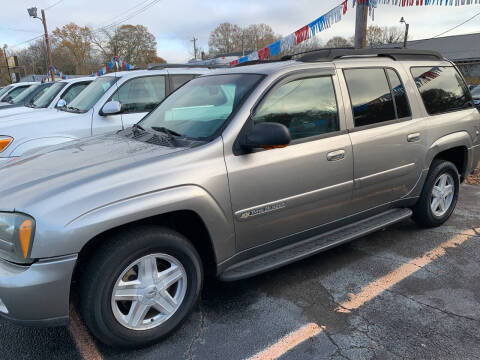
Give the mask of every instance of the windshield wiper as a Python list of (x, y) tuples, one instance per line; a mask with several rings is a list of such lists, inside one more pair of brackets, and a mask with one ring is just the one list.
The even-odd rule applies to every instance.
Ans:
[(80, 113), (83, 111), (78, 108), (70, 106), (67, 106), (66, 109), (71, 111), (74, 112)]
[(150, 127), (155, 131), (165, 133), (171, 137), (175, 136), (177, 137), (182, 136), (182, 135), (176, 132), (165, 127)]
[(144, 132), (146, 131), (142, 126), (138, 124), (134, 124), (132, 127), (132, 132), (134, 132), (134, 133), (138, 131), (139, 132)]
[(24, 106), (32, 108), (35, 108), (36, 107), (35, 104), (31, 103), (28, 103), (24, 105)]

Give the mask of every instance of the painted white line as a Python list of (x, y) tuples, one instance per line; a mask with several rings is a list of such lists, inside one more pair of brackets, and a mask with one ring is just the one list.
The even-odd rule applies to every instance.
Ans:
[(323, 326), (321, 327), (314, 323), (310, 323), (287, 335), (271, 346), (250, 358), (249, 360), (271, 360), (276, 359), (306, 340), (315, 336), (322, 332), (326, 328)]
[(451, 239), (443, 243), (437, 247), (418, 257), (402, 265), (398, 268), (363, 287), (359, 293), (355, 294), (351, 294), (349, 299), (336, 308), (336, 312), (347, 313), (360, 307), (380, 294), (421, 269), (436, 259), (443, 256), (448, 248), (454, 248), (460, 245), (477, 234), (471, 229), (467, 235), (463, 234), (457, 235)]
[(69, 330), (76, 344), (77, 349), (84, 360), (103, 360), (103, 358), (96, 346), (92, 338), (85, 327), (81, 321), (75, 308), (71, 305), (70, 312), (71, 317), (70, 321)]

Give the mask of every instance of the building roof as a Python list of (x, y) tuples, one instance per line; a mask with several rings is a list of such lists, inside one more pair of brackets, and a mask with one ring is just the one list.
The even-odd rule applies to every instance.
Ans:
[[(407, 43), (407, 47), (411, 49), (432, 50), (438, 51), (440, 53), (446, 58), (456, 61), (480, 60), (480, 33), (448, 36), (430, 39), (424, 39), (409, 41)], [(397, 44), (392, 44), (386, 47), (402, 47), (403, 43), (399, 43)]]

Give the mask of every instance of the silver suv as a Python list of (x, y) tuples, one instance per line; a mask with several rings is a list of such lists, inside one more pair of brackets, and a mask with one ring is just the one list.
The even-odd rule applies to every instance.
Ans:
[(411, 217), (421, 226), (440, 226), (450, 217), (456, 205), (460, 182), (476, 167), (480, 159), (480, 113), (474, 108), (467, 86), (453, 64), (436, 53), (405, 50), (323, 50), (290, 60), (218, 70), (190, 81), (166, 98), (158, 107), (137, 124), (113, 134), (97, 136), (42, 150), (34, 155), (12, 161), (0, 171), (0, 313), (21, 323), (40, 325), (67, 324), (70, 296), (78, 301), (82, 316), (90, 331), (103, 343), (121, 346), (141, 346), (157, 341), (179, 326), (194, 306), (201, 291), (205, 272), (226, 281), (242, 279), (294, 262)]

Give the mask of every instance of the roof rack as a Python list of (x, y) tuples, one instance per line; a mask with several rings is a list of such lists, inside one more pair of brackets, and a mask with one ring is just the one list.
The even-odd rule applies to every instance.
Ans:
[(147, 66), (147, 70), (159, 70), (169, 68), (206, 68), (208, 69), (225, 68), (230, 66), (224, 65), (208, 65), (200, 64), (202, 65), (196, 64), (150, 64)]
[[(439, 53), (435, 51), (423, 50), (417, 50), (401, 48), (371, 48), (365, 49), (343, 48), (333, 48), (329, 49), (321, 49), (306, 53), (297, 59), (298, 61), (305, 62), (311, 62), (334, 61), (332, 60), (348, 57), (358, 57), (369, 56), (388, 57), (394, 60), (444, 60), (443, 56)], [(293, 55), (298, 57), (299, 54)]]

